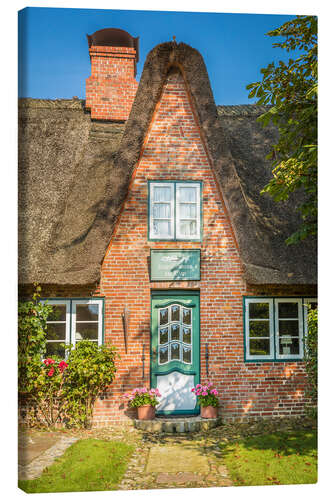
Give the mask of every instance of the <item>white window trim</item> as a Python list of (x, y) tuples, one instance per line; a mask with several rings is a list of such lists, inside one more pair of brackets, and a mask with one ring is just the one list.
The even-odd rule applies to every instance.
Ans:
[(91, 299), (72, 299), (72, 313), (71, 317), (72, 323), (71, 334), (72, 340), (71, 344), (75, 347), (76, 343), (76, 307), (78, 304), (89, 305), (95, 304), (98, 305), (98, 336), (97, 340), (98, 345), (102, 345), (102, 310), (103, 304), (101, 300)]
[[(274, 360), (274, 332), (273, 309), (273, 298), (246, 298), (245, 303), (245, 329), (246, 351), (246, 360), (252, 360), (250, 361), (258, 360), (262, 361), (267, 360)], [(250, 350), (249, 319), (249, 303), (269, 303), (269, 321), (270, 343), (270, 355), (250, 355)]]
[[(57, 341), (51, 341), (46, 339), (46, 343), (59, 343), (70, 344), (70, 305), (71, 301), (67, 299), (61, 299), (57, 300), (51, 299), (45, 299), (47, 300), (42, 300), (41, 303), (49, 305), (65, 305), (66, 307), (66, 321), (65, 336), (65, 340)], [(53, 324), (52, 320), (51, 322), (47, 321), (47, 323)]]
[[(155, 240), (174, 240), (174, 229), (175, 225), (174, 220), (174, 183), (169, 183), (165, 182), (161, 183), (157, 182), (152, 182), (149, 184), (150, 190), (149, 197), (150, 201), (150, 205), (149, 209), (150, 215), (150, 239)], [(168, 185), (171, 189), (171, 200), (170, 204), (171, 216), (170, 220), (171, 230), (171, 235), (155, 235), (153, 230), (154, 226), (153, 207), (153, 198), (154, 200), (153, 192), (155, 187), (167, 187)]]
[[(200, 239), (200, 235), (201, 229), (200, 225), (201, 211), (201, 203), (200, 188), (200, 184), (195, 182), (191, 183), (185, 183), (177, 182), (176, 185), (176, 239), (189, 240)], [(196, 205), (197, 209), (196, 224), (196, 230), (197, 228), (196, 234), (192, 235), (182, 235), (180, 231), (180, 200), (179, 191), (181, 187), (192, 187), (196, 189)]]
[[(303, 327), (302, 302), (302, 298), (276, 298), (275, 301), (275, 339), (276, 359), (302, 359), (304, 356), (304, 350)], [(299, 354), (279, 354), (279, 324), (278, 307), (279, 303), (298, 303), (298, 317), (299, 327), (298, 331), (299, 345)], [(286, 317), (282, 319), (287, 319)]]

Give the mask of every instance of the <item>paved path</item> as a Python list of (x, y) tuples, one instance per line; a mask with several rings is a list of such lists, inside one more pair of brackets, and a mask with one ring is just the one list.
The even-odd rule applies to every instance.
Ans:
[(216, 487), (231, 486), (232, 482), (223, 463), (219, 447), (209, 442), (205, 436), (188, 437), (160, 436), (145, 435), (141, 446), (135, 451), (119, 489), (124, 490), (150, 489), (163, 488), (163, 489), (185, 487)]

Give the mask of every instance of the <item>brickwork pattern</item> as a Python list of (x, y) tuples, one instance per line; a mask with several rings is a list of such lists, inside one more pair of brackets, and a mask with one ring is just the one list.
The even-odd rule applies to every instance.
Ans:
[(91, 61), (91, 75), (86, 81), (86, 107), (91, 110), (91, 119), (97, 119), (123, 121), (128, 119), (137, 90), (138, 84), (134, 77), (134, 73), (136, 52), (135, 49), (126, 47), (114, 47), (92, 46), (89, 50)]
[[(151, 290), (199, 289), (201, 298), (201, 383), (207, 382), (205, 366), (204, 347), (207, 342), (209, 346), (209, 379), (220, 392), (220, 413), (227, 419), (297, 415), (303, 414), (305, 378), (303, 362), (243, 363), (243, 320), (242, 295), (257, 294), (257, 289), (247, 288), (242, 277), (242, 268), (236, 244), (222, 198), (217, 186), (184, 82), (180, 74), (174, 72), (169, 75), (158, 103), (143, 148), (141, 156), (131, 182), (130, 189), (103, 263), (100, 292), (105, 297), (105, 340), (116, 346), (121, 356), (116, 379), (112, 386), (96, 403), (94, 420), (96, 427), (134, 417), (135, 412), (128, 409), (121, 399), (122, 394), (138, 386), (149, 385), (150, 313)], [(148, 180), (187, 180), (203, 182), (203, 242), (165, 242), (149, 241), (147, 232), (148, 210)], [(151, 248), (175, 249), (201, 248), (201, 282), (167, 282), (151, 283), (149, 279), (149, 257)], [(129, 310), (129, 324), (128, 349), (125, 353), (122, 315), (125, 305)], [(145, 356), (145, 371), (142, 379), (142, 359), (143, 349)]]

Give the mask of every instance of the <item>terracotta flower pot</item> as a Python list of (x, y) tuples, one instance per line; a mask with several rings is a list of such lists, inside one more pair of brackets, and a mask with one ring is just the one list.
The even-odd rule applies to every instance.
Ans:
[(213, 419), (217, 418), (218, 414), (218, 407), (208, 406), (205, 407), (201, 406), (201, 416), (202, 418)]
[(141, 420), (151, 420), (155, 418), (155, 407), (150, 405), (143, 405), (145, 406), (137, 407), (137, 411), (138, 419)]

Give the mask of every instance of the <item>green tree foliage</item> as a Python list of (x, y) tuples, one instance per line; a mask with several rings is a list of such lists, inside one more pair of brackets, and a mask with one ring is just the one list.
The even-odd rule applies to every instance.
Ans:
[(112, 346), (99, 346), (95, 343), (86, 340), (82, 340), (76, 344), (75, 349), (69, 351), (69, 355), (67, 360), (68, 366), (65, 373), (64, 393), (65, 403), (64, 407), (66, 414), (67, 424), (70, 426), (81, 427), (79, 426), (90, 427), (93, 409), (97, 396), (110, 385), (114, 379), (116, 369), (115, 365), (116, 353), (116, 349)]
[(262, 191), (270, 194), (275, 201), (286, 200), (293, 191), (303, 189), (305, 196), (304, 201), (299, 208), (302, 218), (301, 227), (286, 240), (287, 244), (295, 243), (311, 235), (317, 235), (317, 101), (318, 79), (317, 56), (317, 18), (312, 16), (299, 16), (276, 29), (267, 33), (271, 37), (283, 36), (284, 41), (272, 44), (289, 52), (297, 49), (302, 54), (295, 59), (289, 59), (287, 64), (281, 60), (277, 66), (273, 63), (260, 70), (263, 75), (262, 80), (246, 86), (250, 90), (249, 98), (258, 97), (257, 104), (270, 105), (270, 109), (257, 119), (265, 126), (271, 122), (279, 128), (279, 140), (267, 157), (272, 160), (273, 168), (273, 177)]
[(318, 388), (318, 382), (317, 378), (318, 368), (318, 313), (317, 308), (308, 310), (307, 317), (308, 330), (307, 335), (305, 349), (305, 364), (308, 382), (307, 393), (308, 397), (310, 397), (312, 404), (310, 413), (314, 416), (316, 415)]

